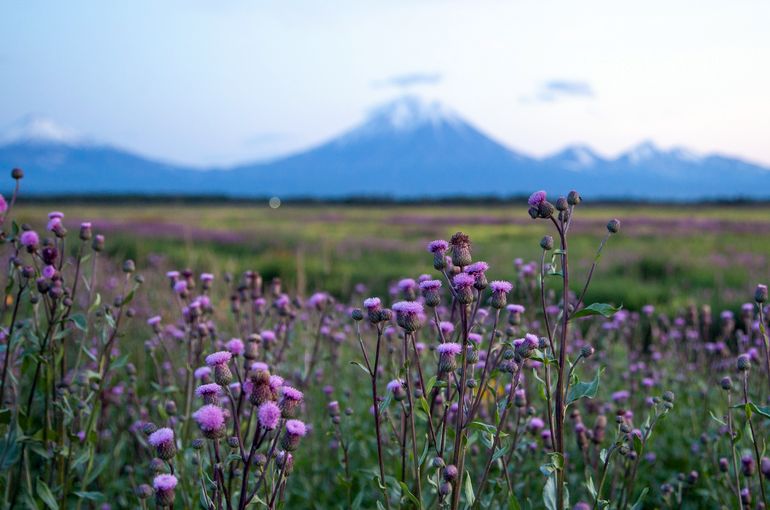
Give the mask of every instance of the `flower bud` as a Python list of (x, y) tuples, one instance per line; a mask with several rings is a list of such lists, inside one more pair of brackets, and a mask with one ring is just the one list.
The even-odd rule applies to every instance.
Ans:
[(11, 175), (14, 180), (19, 180), (23, 178), (24, 176), (24, 172), (22, 169), (17, 167), (12, 169)]
[(763, 303), (767, 301), (768, 297), (768, 287), (762, 284), (758, 284), (755, 290), (755, 301), (758, 303)]
[(540, 244), (541, 248), (544, 250), (549, 251), (553, 249), (554, 245), (554, 240), (552, 236), (548, 235), (546, 235), (541, 239)]
[(748, 355), (742, 354), (737, 359), (736, 363), (738, 371), (744, 372), (749, 370), (751, 365), (750, 359)]
[(732, 389), (732, 382), (730, 378), (731, 377), (726, 376), (721, 379), (720, 384), (721, 388), (724, 390), (728, 391)]
[(609, 221), (607, 225), (607, 229), (609, 233), (614, 234), (618, 233), (620, 228), (620, 221), (617, 219), (613, 219)]
[(357, 308), (351, 312), (351, 317), (353, 320), (357, 322), (362, 320), (363, 318), (363, 313), (361, 309)]
[(571, 191), (570, 191), (567, 197), (567, 203), (572, 206), (577, 205), (581, 203), (582, 199), (580, 195), (577, 191), (573, 190)]

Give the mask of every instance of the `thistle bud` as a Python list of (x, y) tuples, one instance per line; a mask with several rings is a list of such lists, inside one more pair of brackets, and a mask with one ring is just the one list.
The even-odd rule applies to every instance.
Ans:
[(742, 354), (737, 359), (736, 363), (738, 371), (744, 372), (749, 370), (751, 365), (750, 359), (748, 355)]
[(587, 358), (591, 357), (594, 353), (595, 352), (594, 348), (590, 345), (584, 345), (581, 349), (581, 354), (583, 358)]
[(553, 214), (555, 209), (553, 205), (549, 201), (544, 201), (538, 205), (538, 217), (545, 219), (550, 218)]
[(11, 175), (14, 180), (19, 180), (23, 178), (24, 176), (24, 172), (22, 169), (17, 167), (12, 169)]
[(363, 313), (361, 309), (357, 308), (351, 312), (351, 317), (353, 320), (357, 322), (362, 320), (363, 318)]
[(767, 301), (768, 297), (768, 287), (762, 284), (758, 284), (755, 290), (755, 301), (758, 303), (763, 303)]
[(471, 246), (469, 236), (461, 232), (457, 232), (451, 238), (450, 243), (452, 250), (452, 265), (460, 267), (467, 266), (472, 263)]
[(543, 250), (549, 251), (553, 249), (554, 245), (554, 240), (552, 236), (548, 235), (545, 235), (540, 241), (540, 245)]
[(617, 219), (613, 219), (609, 221), (607, 225), (607, 229), (609, 233), (614, 234), (618, 233), (620, 228), (620, 221)]
[(720, 384), (721, 388), (726, 391), (728, 391), (732, 389), (732, 382), (730, 378), (731, 377), (726, 376), (721, 379)]
[(567, 202), (568, 204), (573, 206), (577, 205), (581, 203), (582, 199), (580, 195), (577, 191), (573, 190), (571, 191), (570, 191), (567, 197)]
[(568, 208), (568, 203), (567, 199), (563, 197), (559, 197), (556, 202), (555, 205), (556, 210), (560, 211), (561, 212), (566, 211)]

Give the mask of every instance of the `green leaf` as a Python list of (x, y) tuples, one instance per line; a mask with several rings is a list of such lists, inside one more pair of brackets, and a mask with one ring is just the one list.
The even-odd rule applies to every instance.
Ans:
[(80, 498), (95, 501), (103, 500), (104, 496), (101, 492), (87, 491), (76, 491), (74, 494)]
[(709, 413), (712, 419), (721, 425), (726, 426), (727, 424), (721, 419), (716, 416), (713, 412), (714, 411), (709, 410)]
[(414, 504), (418, 507), (420, 507), (421, 506), (419, 501), (413, 493), (412, 493), (404, 482), (399, 482), (399, 487), (400, 485), (403, 495), (405, 496)]
[(603, 303), (594, 303), (583, 308), (572, 315), (569, 319), (573, 319), (590, 316), (600, 315), (606, 318), (610, 318), (617, 312), (622, 309), (622, 305), (619, 307), (615, 307), (609, 304)]
[(81, 313), (78, 313), (71, 315), (70, 320), (75, 326), (77, 328), (82, 331), (86, 331), (87, 327), (87, 320), (85, 316)]
[(545, 506), (547, 510), (557, 510), (557, 503), (556, 488), (557, 484), (556, 477), (556, 473), (552, 472), (548, 477), (545, 485), (543, 491), (543, 501)]
[(600, 377), (603, 369), (598, 369), (595, 378), (589, 382), (578, 382), (569, 388), (566, 404), (567, 406), (576, 401), (582, 398), (594, 398), (598, 392)]
[(436, 376), (432, 376), (428, 381), (425, 387), (425, 393), (426, 395), (430, 395), (435, 384), (436, 384), (437, 378)]
[(645, 487), (640, 494), (638, 498), (631, 508), (631, 510), (642, 510), (643, 506), (643, 500), (647, 493), (648, 493), (649, 489), (648, 487)]
[(365, 373), (371, 377), (371, 374), (368, 368), (367, 368), (362, 364), (360, 362), (354, 361), (350, 361), (350, 364), (353, 365), (357, 366), (362, 369)]
[(469, 472), (466, 472), (465, 480), (464, 485), (464, 493), (466, 501), (467, 506), (471, 507), (475, 501), (475, 496), (470, 474)]
[(37, 485), (37, 494), (50, 510), (58, 510), (59, 506), (53, 494), (47, 484), (42, 480), (38, 480)]

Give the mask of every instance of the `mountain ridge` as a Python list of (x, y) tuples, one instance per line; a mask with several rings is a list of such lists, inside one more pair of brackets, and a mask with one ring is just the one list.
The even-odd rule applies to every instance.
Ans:
[(534, 189), (579, 189), (585, 196), (655, 200), (684, 200), (770, 197), (770, 169), (738, 158), (717, 154), (700, 155), (679, 146), (664, 150), (646, 140), (614, 158), (603, 157), (586, 144), (573, 144), (545, 157), (536, 158), (501, 144), (443, 104), (406, 96), (373, 109), (362, 123), (317, 146), (269, 161), (205, 170), (160, 161), (79, 137), (49, 120), (34, 118), (29, 128), (16, 127), (16, 137), (6, 137), (0, 148), (0, 166), (26, 168), (25, 188), (35, 194), (90, 193), (113, 194), (130, 193), (196, 195), (223, 195), (235, 198), (272, 196), (340, 199), (357, 196), (379, 196), (408, 199), (456, 196), (508, 196), (525, 194)]

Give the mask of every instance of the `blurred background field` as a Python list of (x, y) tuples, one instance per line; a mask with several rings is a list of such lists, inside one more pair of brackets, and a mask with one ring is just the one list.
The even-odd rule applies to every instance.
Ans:
[[(141, 267), (156, 267), (160, 270), (185, 268), (237, 273), (250, 268), (258, 271), (267, 279), (277, 276), (303, 296), (323, 288), (343, 298), (364, 281), (372, 294), (384, 294), (391, 283), (407, 275), (415, 277), (430, 267), (425, 245), (433, 239), (450, 237), (458, 229), (471, 234), (476, 258), (488, 261), (495, 269), (494, 278), (514, 278), (514, 259), (521, 258), (526, 262), (540, 257), (539, 239), (548, 229), (528, 217), (524, 202), (480, 204), (396, 204), (362, 205), (285, 203), (275, 210), (265, 203), (185, 203), (70, 203), (65, 206), (68, 224), (92, 220), (95, 228), (109, 237), (108, 252), (118, 260), (134, 258)], [(578, 271), (587, 272), (610, 217), (622, 220), (621, 234), (612, 237), (604, 253), (587, 300), (620, 304), (635, 310), (650, 302), (662, 309), (676, 310), (693, 302), (710, 303), (715, 310), (736, 309), (749, 297), (756, 282), (765, 280), (770, 270), (770, 204), (699, 205), (586, 204), (579, 209), (570, 247)], [(46, 203), (21, 203), (20, 220), (35, 225), (52, 207)]]

